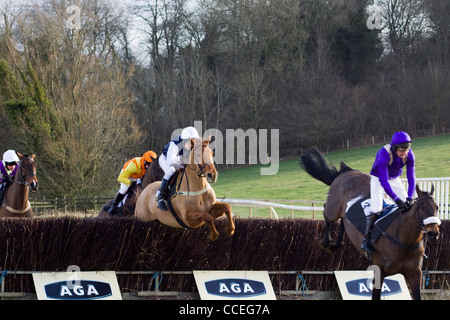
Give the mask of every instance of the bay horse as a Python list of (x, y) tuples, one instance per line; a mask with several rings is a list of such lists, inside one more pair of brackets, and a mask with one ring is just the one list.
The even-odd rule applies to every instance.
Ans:
[[(161, 181), (164, 175), (164, 172), (159, 165), (158, 158), (151, 162), (142, 179), (141, 184), (137, 184), (133, 190), (129, 190), (125, 203), (122, 207), (122, 211), (120, 215), (114, 215), (114, 217), (122, 217), (133, 216), (134, 214), (137, 199), (144, 188), (148, 185), (156, 181)], [(111, 199), (104, 204), (99, 213), (97, 217), (103, 218), (112, 217), (106, 211), (113, 203), (114, 199)]]
[[(319, 245), (333, 252), (343, 245), (343, 239), (345, 232), (358, 251), (372, 263), (380, 268), (380, 278), (378, 283), (382, 284), (385, 277), (399, 273), (403, 275), (411, 291), (413, 299), (420, 300), (421, 296), (420, 290), (422, 277), (422, 262), (424, 253), (423, 234), (427, 235), (428, 240), (435, 242), (439, 237), (439, 227), (440, 221), (437, 216), (437, 206), (433, 197), (434, 185), (429, 193), (422, 191), (416, 186), (418, 196), (410, 210), (403, 212), (396, 217), (386, 229), (386, 235), (380, 236), (374, 244), (375, 252), (369, 257), (360, 247), (364, 236), (345, 218), (346, 205), (358, 198), (370, 195), (370, 176), (366, 174), (350, 168), (342, 162), (339, 170), (329, 164), (316, 148), (312, 148), (301, 156), (300, 164), (308, 174), (330, 186), (324, 210), (324, 216), (326, 225), (325, 236)], [(338, 236), (335, 244), (330, 244), (330, 223), (337, 221), (341, 220)], [(374, 287), (372, 294), (372, 300), (381, 300), (381, 285), (379, 289)]]
[(36, 171), (35, 154), (31, 155), (23, 155), (17, 152), (18, 157), (20, 158), (14, 180), (5, 192), (4, 198), (0, 207), (0, 217), (32, 217), (33, 215), (31, 205), (28, 199), (29, 191), (35, 192), (38, 188), (38, 181), (36, 177)]
[(214, 220), (226, 214), (227, 220), (226, 234), (229, 236), (234, 235), (235, 227), (232, 217), (232, 211), (230, 205), (226, 203), (218, 202), (214, 191), (211, 187), (209, 183), (215, 183), (218, 177), (218, 173), (214, 165), (213, 153), (209, 146), (209, 140), (195, 139), (191, 139), (190, 142), (191, 149), (188, 162), (181, 173), (181, 182), (176, 196), (171, 200), (176, 217), (169, 211), (162, 211), (157, 207), (156, 194), (161, 182), (155, 182), (146, 187), (141, 194), (137, 201), (134, 216), (139, 219), (145, 221), (149, 221), (158, 220), (162, 223), (175, 228), (197, 228), (206, 223), (210, 229), (209, 240), (213, 241), (217, 239), (219, 234), (214, 224)]

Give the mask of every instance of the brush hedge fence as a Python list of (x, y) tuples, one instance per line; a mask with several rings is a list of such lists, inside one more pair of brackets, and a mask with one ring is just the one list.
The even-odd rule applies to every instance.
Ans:
[[(221, 235), (216, 242), (207, 241), (208, 227), (188, 230), (171, 228), (156, 221), (148, 223), (131, 218), (106, 219), (63, 217), (62, 218), (0, 219), (0, 269), (11, 271), (66, 271), (70, 265), (76, 265), (83, 271), (99, 271), (103, 270), (128, 271), (246, 270), (299, 271), (364, 270), (370, 265), (347, 240), (344, 248), (334, 254), (328, 254), (319, 248), (318, 243), (321, 239), (324, 226), (324, 221), (301, 219), (236, 219), (236, 234), (231, 237), (224, 237), (225, 219), (215, 221)], [(449, 221), (443, 221), (441, 228), (442, 237), (437, 244), (427, 244), (426, 254), (428, 258), (424, 260), (424, 270), (450, 270), (450, 261), (448, 237), (450, 225)], [(193, 275), (164, 275), (159, 285), (159, 290), (187, 292), (196, 292)], [(153, 275), (137, 274), (117, 277), (123, 291), (143, 291), (153, 289), (155, 285)], [(10, 274), (7, 278), (5, 291), (12, 292), (16, 291), (34, 293), (31, 275)], [(334, 275), (305, 275), (306, 287), (316, 290), (335, 290), (336, 286)], [(271, 275), (275, 290), (294, 290), (296, 279), (291, 275), (284, 275), (280, 272)], [(448, 285), (445, 275), (433, 275), (433, 279), (425, 281), (430, 287)]]

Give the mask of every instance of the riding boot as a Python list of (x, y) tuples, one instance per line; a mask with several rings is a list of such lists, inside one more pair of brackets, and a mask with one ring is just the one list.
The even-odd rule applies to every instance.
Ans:
[(375, 253), (375, 250), (371, 242), (371, 234), (373, 230), (376, 219), (377, 221), (378, 215), (376, 214), (372, 214), (366, 217), (366, 226), (365, 235), (363, 240), (361, 244), (361, 249), (368, 252)]
[(124, 199), (125, 195), (125, 194), (122, 195), (119, 191), (116, 195), (112, 205), (110, 207), (107, 212), (110, 215), (114, 215), (116, 211), (117, 207), (122, 200)]
[(6, 187), (7, 186), (2, 183), (0, 183), (0, 206), (2, 203), (3, 198), (5, 191)]
[(158, 188), (157, 195), (156, 193), (158, 203), (157, 207), (162, 210), (164, 211), (168, 211), (167, 206), (165, 201), (166, 197), (167, 194), (166, 189), (168, 182), (169, 181), (163, 178), (159, 190)]

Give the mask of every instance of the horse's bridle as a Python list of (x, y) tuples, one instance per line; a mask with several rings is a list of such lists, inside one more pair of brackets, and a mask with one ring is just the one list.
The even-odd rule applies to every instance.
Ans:
[[(415, 203), (418, 207), (415, 214), (419, 227), (420, 228), (412, 230), (420, 230), (424, 234), (428, 233), (425, 229), (426, 224), (437, 223), (438, 225), (442, 222), (435, 216), (430, 216), (424, 219), (421, 219), (420, 214), (421, 208), (420, 210), (419, 203), (420, 201), (426, 199), (433, 198), (433, 197), (429, 195), (414, 199)], [(390, 235), (385, 231), (381, 231), (384, 237), (399, 246), (405, 249), (418, 249), (423, 241), (419, 241), (416, 245), (408, 245), (404, 244), (397, 240), (395, 235), (394, 237)], [(398, 230), (399, 225), (402, 218), (402, 214), (412, 209), (412, 207), (407, 211), (405, 211), (400, 214), (397, 223), (397, 228), (396, 235)]]
[[(208, 164), (209, 163), (205, 163), (205, 165), (202, 165), (197, 163), (197, 167), (200, 171), (200, 173), (198, 173), (198, 171), (194, 169), (190, 168), (191, 170), (195, 170), (197, 175), (199, 178), (206, 177), (204, 170)], [(205, 147), (207, 147), (207, 145), (206, 144), (202, 144), (202, 154), (203, 152)], [(195, 156), (195, 152), (194, 155), (194, 162), (196, 162)]]
[[(18, 164), (21, 172), (21, 180), (17, 181), (13, 181), (16, 183), (20, 185), (23, 185), (27, 187), (31, 186), (31, 184), (27, 182), (25, 177), (30, 175), (35, 176), (36, 176), (36, 172), (33, 171), (29, 172), (22, 172), (22, 167), (23, 163), (22, 162), (18, 162), (20, 163)], [(34, 179), (33, 180), (36, 184), (37, 185), (38, 183), (37, 178), (35, 182)], [(35, 160), (31, 159), (29, 160), (33, 161)]]
[(439, 218), (433, 215), (423, 219), (420, 216), (420, 212), (421, 210), (420, 205), (420, 201), (427, 199), (433, 199), (432, 195), (428, 195), (415, 199), (415, 200), (418, 207), (416, 215), (417, 220), (420, 227), (423, 233), (427, 233), (425, 229), (425, 226), (429, 224), (435, 223), (439, 225), (441, 224), (441, 222)]

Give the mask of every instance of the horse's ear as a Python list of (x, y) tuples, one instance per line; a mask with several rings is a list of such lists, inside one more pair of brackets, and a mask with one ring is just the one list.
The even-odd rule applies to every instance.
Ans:
[(195, 144), (195, 139), (194, 138), (190, 138), (190, 145), (191, 149), (193, 149)]
[(207, 138), (203, 140), (203, 144), (208, 145), (209, 145), (211, 140), (212, 135), (211, 132)]
[(432, 184), (431, 187), (430, 196), (433, 196), (434, 192), (434, 184)]
[(419, 187), (417, 183), (416, 185), (416, 190), (418, 197), (421, 197), (422, 196), (422, 192)]
[(29, 157), (34, 160), (34, 159), (36, 156), (36, 154), (33, 154)]
[(22, 154), (16, 151), (16, 153), (20, 160), (22, 160), (24, 157)]

